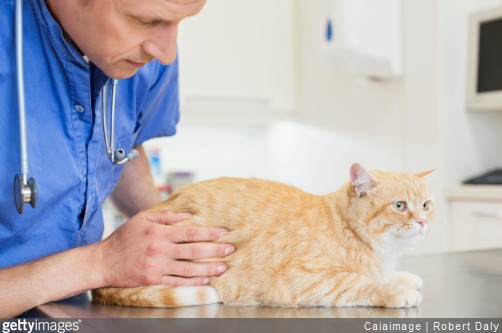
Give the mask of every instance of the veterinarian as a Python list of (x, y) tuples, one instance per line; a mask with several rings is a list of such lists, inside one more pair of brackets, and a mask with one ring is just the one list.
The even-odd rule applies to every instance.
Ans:
[[(162, 200), (154, 186), (142, 143), (154, 137), (175, 135), (179, 115), (178, 90), (178, 63), (176, 45), (178, 22), (201, 11), (205, 0), (22, 0), (24, 89), (18, 89), (18, 73), (16, 69), (15, 0), (2, 0), (0, 4), (0, 145), (2, 149), (0, 174), (0, 317), (14, 316), (45, 302), (61, 299), (94, 288), (106, 286), (129, 287), (147, 284), (159, 284), (176, 286), (207, 284), (210, 276), (219, 275), (227, 269), (223, 263), (195, 263), (189, 260), (225, 256), (235, 251), (231, 245), (215, 243), (225, 229), (175, 226), (190, 215), (170, 212), (144, 212)], [(23, 145), (20, 133), (19, 98), (20, 91), (25, 92), (26, 153), (29, 158), (30, 187), (36, 183), (33, 193), (24, 193), (20, 151)], [(108, 238), (102, 241), (103, 223), (101, 205), (107, 197), (129, 220)], [(24, 203), (23, 196), (30, 196)]]

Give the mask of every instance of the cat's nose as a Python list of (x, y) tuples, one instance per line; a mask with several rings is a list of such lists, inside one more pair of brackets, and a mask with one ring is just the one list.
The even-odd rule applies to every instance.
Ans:
[(419, 226), (423, 228), (425, 226), (426, 222), (425, 220), (416, 220), (416, 222)]

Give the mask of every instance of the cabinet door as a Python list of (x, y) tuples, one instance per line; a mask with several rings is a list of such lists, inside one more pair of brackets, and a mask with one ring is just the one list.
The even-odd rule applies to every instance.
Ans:
[(493, 248), (498, 248), (502, 247), (502, 203), (471, 202), (461, 201), (450, 202), (452, 241), (452, 250), (469, 250)]
[(293, 0), (209, 0), (199, 14), (183, 21), (179, 28), (178, 46), (180, 59), (180, 93), (182, 109), (193, 109), (205, 111), (209, 109), (240, 111), (238, 110), (260, 110), (291, 111), (294, 107), (293, 20)]

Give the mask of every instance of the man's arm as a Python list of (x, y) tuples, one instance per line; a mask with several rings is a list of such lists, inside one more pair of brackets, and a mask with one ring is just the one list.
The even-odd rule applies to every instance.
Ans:
[(148, 158), (142, 145), (135, 147), (139, 154), (137, 159), (126, 163), (124, 170), (119, 180), (109, 198), (117, 210), (127, 217), (130, 217), (141, 211), (145, 210), (160, 203), (162, 199), (154, 184), (149, 165)]
[(11, 317), (19, 314), (37, 305), (53, 300), (61, 299), (104, 284), (101, 271), (97, 268), (96, 262), (99, 262), (101, 253), (95, 245), (84, 248), (78, 248), (26, 264), (0, 270), (0, 297), (2, 301), (0, 308), (0, 317)]

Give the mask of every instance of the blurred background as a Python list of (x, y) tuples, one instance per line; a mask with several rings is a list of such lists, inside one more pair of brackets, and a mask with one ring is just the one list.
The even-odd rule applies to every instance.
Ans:
[[(293, 185), (315, 194), (333, 192), (349, 179), (349, 167), (357, 161), (367, 168), (415, 173), (431, 169), (439, 169), (429, 180), (435, 194), (436, 219), (414, 253), (431, 253), (502, 247), (502, 189), (497, 185), (461, 185), (465, 179), (502, 166), (502, 112), (472, 112), (466, 107), (469, 51), (469, 18), (473, 14), (502, 6), (502, 0), (208, 0), (201, 14), (181, 22), (179, 33), (181, 119), (176, 136), (148, 141), (146, 145), (156, 183), (165, 194), (188, 183), (221, 176), (260, 177)], [(122, 220), (107, 206), (107, 233)]]

